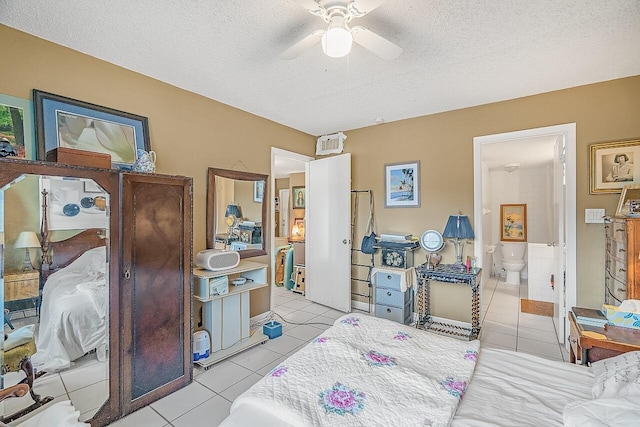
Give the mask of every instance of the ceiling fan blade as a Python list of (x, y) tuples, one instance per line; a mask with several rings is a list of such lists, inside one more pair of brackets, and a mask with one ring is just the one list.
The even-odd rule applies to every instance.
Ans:
[(280, 54), (279, 57), (283, 59), (293, 59), (300, 55), (304, 51), (310, 48), (316, 44), (321, 40), (322, 36), (325, 32), (325, 30), (316, 30)]
[(302, 7), (307, 10), (314, 15), (323, 16), (326, 14), (326, 10), (317, 3), (316, 1), (312, 0), (293, 0), (297, 3)]
[(392, 60), (398, 57), (404, 50), (388, 40), (369, 30), (363, 27), (358, 26), (352, 28), (353, 40), (368, 50), (380, 57), (386, 60)]
[(355, 0), (349, 4), (349, 9), (352, 15), (357, 18), (365, 15), (369, 13), (384, 3), (387, 0)]

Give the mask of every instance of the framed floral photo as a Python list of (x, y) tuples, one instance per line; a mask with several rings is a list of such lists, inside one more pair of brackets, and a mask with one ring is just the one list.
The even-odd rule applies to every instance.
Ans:
[(81, 150), (110, 155), (113, 169), (131, 170), (137, 158), (137, 150), (150, 151), (148, 119), (137, 115), (57, 95), (44, 92), (34, 89), (33, 94), (35, 113), (37, 152), (37, 160), (46, 160), (46, 154), (50, 151), (59, 147)]
[[(640, 185), (640, 139), (623, 141), (600, 143), (590, 145), (590, 194), (621, 193), (624, 185)], [(635, 166), (636, 161), (639, 165)]]
[(501, 241), (506, 241), (527, 242), (526, 204), (500, 204)]
[(385, 207), (420, 207), (419, 174), (419, 161), (414, 162), (389, 164), (385, 165)]
[(35, 158), (35, 150), (33, 121), (32, 104), (30, 101), (6, 95), (0, 94), (0, 143), (7, 143), (11, 146), (12, 152), (11, 156), (32, 160)]

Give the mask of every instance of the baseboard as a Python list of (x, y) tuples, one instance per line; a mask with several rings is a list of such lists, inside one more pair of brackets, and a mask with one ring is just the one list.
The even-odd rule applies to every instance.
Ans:
[(351, 301), (351, 306), (352, 310), (355, 309), (361, 311), (362, 311), (373, 314), (375, 313), (374, 306), (375, 305), (371, 304), (371, 312), (369, 311), (370, 309), (369, 304), (365, 302), (354, 300)]
[(554, 317), (554, 304), (551, 302), (533, 300), (521, 298), (520, 311), (526, 313), (546, 316), (550, 317)]

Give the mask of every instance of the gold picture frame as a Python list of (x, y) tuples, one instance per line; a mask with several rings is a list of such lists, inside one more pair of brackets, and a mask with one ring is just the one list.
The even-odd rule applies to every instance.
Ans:
[(500, 211), (501, 235), (500, 241), (504, 241), (527, 242), (526, 204), (500, 204)]
[(635, 167), (636, 162), (640, 163), (640, 139), (632, 139), (634, 140), (615, 141), (590, 145), (590, 194), (598, 194), (621, 193), (624, 186), (629, 185), (636, 185), (640, 184), (640, 166)]
[(616, 211), (616, 216), (633, 217), (640, 217), (640, 185), (627, 185), (623, 187)]

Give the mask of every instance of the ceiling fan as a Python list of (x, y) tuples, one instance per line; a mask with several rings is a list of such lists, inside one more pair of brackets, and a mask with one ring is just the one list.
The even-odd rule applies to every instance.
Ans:
[(283, 52), (279, 56), (284, 59), (292, 59), (321, 41), (323, 51), (330, 57), (342, 57), (348, 54), (354, 41), (378, 56), (386, 60), (391, 60), (396, 58), (402, 53), (403, 49), (377, 34), (361, 26), (349, 26), (350, 22), (355, 18), (359, 18), (369, 13), (381, 5), (386, 0), (294, 0), (300, 5), (314, 15), (321, 17), (328, 25), (326, 29), (318, 29)]

